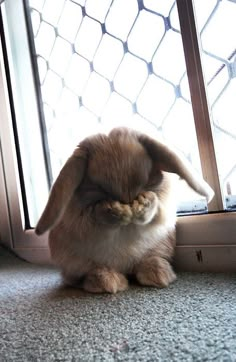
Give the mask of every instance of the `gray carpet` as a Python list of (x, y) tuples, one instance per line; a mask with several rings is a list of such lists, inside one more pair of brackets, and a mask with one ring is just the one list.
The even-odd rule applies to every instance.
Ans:
[(81, 291), (62, 288), (59, 274), (54, 268), (31, 265), (16, 258), (0, 248), (0, 362), (21, 361), (159, 361), (236, 361), (236, 275), (182, 273), (173, 285), (167, 289), (160, 290), (135, 286), (123, 293), (115, 295), (90, 295)]

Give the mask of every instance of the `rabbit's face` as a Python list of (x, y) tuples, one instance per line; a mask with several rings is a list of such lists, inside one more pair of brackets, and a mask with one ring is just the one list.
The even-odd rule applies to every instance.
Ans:
[(149, 182), (150, 176), (152, 173), (152, 162), (144, 147), (136, 140), (127, 134), (126, 137), (120, 138), (111, 134), (109, 136), (99, 135), (82, 142), (81, 147), (85, 146), (89, 153), (88, 158), (87, 178), (90, 180), (91, 184), (97, 187), (109, 198), (114, 200), (118, 200), (124, 203), (130, 203), (136, 198), (139, 193), (145, 189)]

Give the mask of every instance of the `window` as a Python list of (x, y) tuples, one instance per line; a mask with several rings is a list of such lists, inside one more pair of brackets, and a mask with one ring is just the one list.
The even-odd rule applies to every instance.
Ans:
[[(235, 117), (236, 113), (234, 100), (236, 67), (235, 44), (235, 27), (236, 3), (230, 0), (206, 0), (203, 7), (201, 0), (167, 0), (162, 2), (153, 0), (56, 0), (35, 0), (21, 1), (5, 0), (1, 6), (2, 21), (4, 31), (1, 35), (3, 52), (1, 62), (6, 74), (5, 84), (2, 91), (2, 97), (9, 98), (10, 106), (6, 107), (6, 117), (2, 141), (2, 150), (5, 167), (5, 182), (11, 211), (15, 202), (10, 192), (11, 187), (18, 190), (18, 228), (13, 238), (17, 238), (20, 227), (33, 239), (33, 232), (29, 231), (35, 224), (45, 204), (50, 186), (66, 159), (80, 140), (93, 133), (107, 132), (113, 127), (122, 125), (131, 127), (168, 141), (182, 152), (215, 190), (216, 196), (210, 204), (180, 183), (179, 214), (230, 211), (236, 209), (236, 163), (235, 154), (236, 138)], [(179, 224), (185, 231), (206, 222), (217, 223), (215, 214), (202, 216), (198, 215), (179, 218)], [(231, 224), (235, 217), (233, 212), (219, 216)], [(11, 181), (8, 180), (9, 164), (14, 165), (15, 173)], [(21, 244), (25, 249), (29, 244), (23, 234)], [(219, 234), (213, 233), (211, 244), (220, 238)], [(11, 148), (11, 161), (5, 158)], [(45, 247), (46, 243), (45, 239), (37, 244)], [(228, 236), (228, 242), (232, 243), (232, 236)], [(201, 241), (193, 238), (198, 246)], [(12, 152), (16, 144), (16, 155)], [(8, 144), (9, 136), (12, 144)]]
[[(55, 5), (53, 1), (48, 0), (43, 3), (33, 1), (29, 2), (30, 10), (30, 21), (33, 27), (35, 52), (37, 59), (50, 155), (53, 178), (55, 178), (64, 161), (78, 142), (86, 136), (100, 131), (106, 132), (116, 126), (124, 125), (138, 129), (153, 136), (166, 139), (182, 151), (201, 173), (201, 167), (193, 116), (177, 9), (176, 1), (170, 1), (157, 5), (155, 1), (120, 0), (110, 1), (90, 1), (83, 2), (61, 1), (55, 14)], [(179, 205), (179, 212), (207, 211), (206, 201), (187, 189), (184, 184)], [(64, 147), (57, 141), (63, 137)]]
[(226, 209), (235, 209), (236, 205), (236, 159), (235, 155), (236, 143), (236, 108), (234, 100), (235, 96), (236, 76), (236, 44), (234, 36), (236, 29), (236, 25), (234, 20), (236, 15), (236, 6), (235, 2), (229, 1), (208, 1), (206, 7), (201, 7), (201, 0), (195, 1), (196, 13), (196, 18), (202, 46), (201, 49), (202, 62), (211, 114), (212, 128), (218, 169), (221, 186), (224, 197), (224, 202)]

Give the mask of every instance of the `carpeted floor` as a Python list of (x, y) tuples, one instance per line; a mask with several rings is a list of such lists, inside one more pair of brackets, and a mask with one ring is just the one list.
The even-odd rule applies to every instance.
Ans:
[(135, 286), (123, 293), (115, 295), (90, 295), (78, 290), (61, 288), (59, 273), (54, 268), (31, 265), (19, 260), (0, 247), (0, 362), (21, 361), (150, 361), (236, 361), (236, 275), (193, 274), (187, 273), (180, 274), (178, 280), (167, 289), (160, 290)]

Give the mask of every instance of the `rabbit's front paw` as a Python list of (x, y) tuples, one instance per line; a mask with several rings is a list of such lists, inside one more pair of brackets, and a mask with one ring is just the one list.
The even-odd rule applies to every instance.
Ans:
[(127, 225), (131, 222), (132, 218), (132, 211), (130, 205), (126, 204), (123, 204), (118, 201), (111, 201), (109, 202), (105, 202), (97, 207), (96, 212), (97, 219), (103, 223), (114, 225)]
[(150, 257), (143, 261), (136, 269), (136, 277), (139, 283), (143, 285), (158, 287), (162, 288), (167, 286), (171, 283), (176, 280), (176, 275), (168, 261), (160, 257)]
[(128, 286), (128, 282), (125, 276), (122, 274), (112, 270), (110, 270), (104, 267), (105, 268), (96, 268), (88, 273), (85, 278), (83, 285), (83, 288), (87, 291), (94, 293), (110, 293), (114, 294), (118, 292), (126, 290)]
[(157, 196), (154, 192), (150, 191), (145, 191), (147, 192), (140, 193), (137, 198), (137, 199), (133, 201), (132, 208), (133, 216), (133, 220), (132, 220), (134, 224), (147, 224), (152, 221), (153, 218), (157, 212), (158, 204), (158, 200)]
[(110, 212), (112, 216), (119, 223), (123, 225), (127, 225), (131, 222), (132, 216), (132, 211), (130, 205), (126, 204), (123, 204), (118, 201), (112, 201), (110, 204)]

